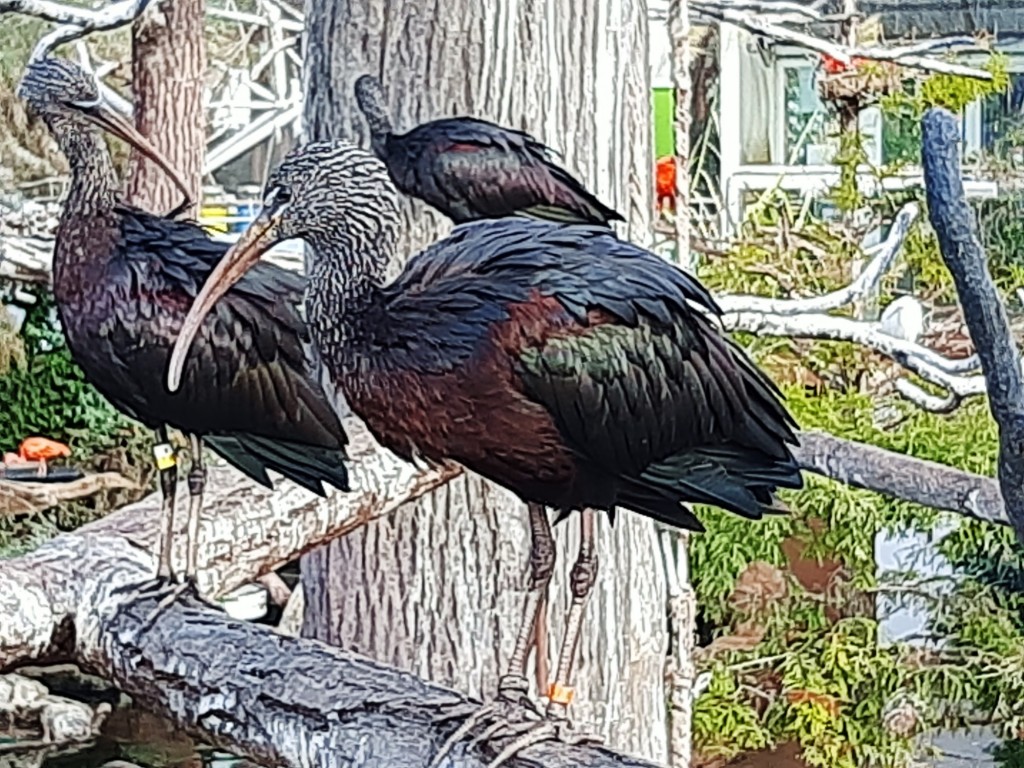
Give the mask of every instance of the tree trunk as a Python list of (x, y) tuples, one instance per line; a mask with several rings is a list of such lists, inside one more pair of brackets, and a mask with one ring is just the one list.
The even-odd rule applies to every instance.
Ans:
[[(415, 0), (307, 0), (305, 131), (309, 139), (366, 139), (366, 127), (354, 103), (354, 79), (366, 72), (382, 77), (398, 132), (442, 115), (471, 114), (530, 131), (563, 153), (563, 163), (629, 220), (622, 234), (639, 243), (649, 243), (651, 168), (646, 4), (624, 0), (579, 4), (550, 0), (427, 3)], [(337, 644), (476, 695), (490, 694), (509, 655), (525, 591), (528, 541), (525, 507), (508, 493), (469, 475), (382, 520), (311, 553), (303, 561), (303, 584), (308, 609), (302, 634)], [(653, 525), (630, 513), (622, 513), (613, 529), (604, 518), (599, 525), (600, 577), (588, 607), (571, 715), (577, 723), (602, 735), (611, 746), (660, 760), (666, 755), (665, 663), (666, 659), (665, 576)], [(575, 518), (558, 527), (559, 561), (551, 588), (549, 662), (554, 664), (568, 603), (567, 572), (575, 558), (579, 524)], [(408, 204), (407, 253), (411, 254), (449, 229), (448, 221), (417, 202)]]
[[(204, 29), (205, 0), (164, 0), (154, 4), (137, 20), (132, 29), (133, 96), (136, 126), (170, 162), (189, 186), (191, 199), (197, 204), (201, 197), (202, 167), (205, 151), (205, 123), (203, 99), (203, 78), (206, 68)], [(133, 150), (127, 189), (128, 200), (134, 205), (153, 212), (167, 212), (181, 203), (181, 194), (165, 172)]]

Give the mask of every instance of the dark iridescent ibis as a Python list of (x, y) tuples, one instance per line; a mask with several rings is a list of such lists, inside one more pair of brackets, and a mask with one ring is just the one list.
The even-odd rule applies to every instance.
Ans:
[(603, 226), (557, 224), (516, 217), (465, 224), (411, 259), (397, 280), (386, 282), (386, 270), (395, 252), (400, 223), (398, 199), (381, 162), (361, 149), (340, 143), (312, 143), (292, 151), (268, 179), (263, 209), (207, 281), (186, 320), (170, 363), (169, 385), (174, 388), (196, 329), (229, 288), (275, 243), (301, 237), (313, 245), (313, 279), (306, 299), (313, 340), (351, 407), (381, 443), (404, 459), (452, 460), (516, 493), (529, 504), (533, 541), (530, 588), (508, 673), (500, 683), (500, 696), (522, 696), (529, 643), (554, 562), (551, 529), (543, 506), (555, 507), (561, 519), (580, 510), (581, 546), (571, 576), (572, 604), (550, 694), (549, 715), (564, 714), (584, 607), (597, 573), (593, 511), (625, 508), (680, 528), (701, 531), (701, 523), (685, 503), (711, 504), (753, 520), (784, 509), (775, 498), (777, 488), (801, 488), (802, 478), (792, 452), (795, 426), (775, 386), (721, 329), (714, 317), (720, 310), (706, 289), (693, 277), (650, 252), (620, 239)]
[(608, 225), (624, 217), (600, 201), (566, 170), (553, 161), (551, 150), (528, 133), (503, 127), (487, 121), (468, 117), (445, 118), (424, 123), (403, 134), (394, 134), (380, 83), (370, 75), (362, 75), (355, 84), (357, 102), (370, 128), (372, 151), (384, 162), (395, 186), (406, 194), (424, 201), (457, 223), (518, 215), (554, 221)]
[(94, 81), (72, 62), (46, 57), (27, 66), (18, 93), (45, 123), (69, 162), (73, 179), (59, 219), (53, 262), (54, 296), (71, 355), (91, 383), (120, 411), (160, 432), (157, 449), (165, 516), (158, 577), (169, 577), (174, 500), (177, 477), (176, 460), (167, 437), (168, 426), (189, 434), (192, 450), (186, 580), (195, 576), (195, 550), (205, 473), (201, 452), (204, 444), (255, 481), (272, 486), (267, 470), (273, 470), (322, 496), (324, 482), (348, 490), (345, 456), (346, 435), (320, 384), (309, 333), (299, 313), (306, 280), (287, 270), (264, 263), (237, 281), (202, 324), (179, 391), (171, 393), (165, 385), (169, 353), (188, 309), (228, 246), (210, 239), (197, 224), (154, 215), (118, 202), (120, 185), (100, 128), (109, 130), (169, 170), (165, 161), (131, 125), (102, 100)]

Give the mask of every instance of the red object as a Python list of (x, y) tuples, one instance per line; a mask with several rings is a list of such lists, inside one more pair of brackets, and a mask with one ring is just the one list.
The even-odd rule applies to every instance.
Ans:
[(841, 73), (849, 70), (850, 68), (847, 64), (827, 54), (822, 53), (821, 58), (823, 63), (823, 67), (826, 73), (832, 75)]
[(44, 437), (33, 436), (23, 440), (18, 451), (20, 458), (25, 461), (45, 461), (51, 459), (70, 456), (71, 450), (67, 445)]
[(54, 458), (70, 456), (71, 450), (67, 445), (44, 437), (34, 436), (23, 439), (17, 454), (11, 453), (5, 453), (3, 457), (4, 466), (16, 466), (20, 464), (38, 464), (37, 472), (40, 477), (46, 477), (48, 470), (47, 461)]
[(665, 204), (674, 211), (676, 175), (676, 165), (674, 156), (667, 156), (656, 160), (656, 192), (657, 204), (660, 209)]
[(870, 60), (860, 57), (852, 57), (850, 66), (837, 59), (827, 54), (822, 53), (821, 57), (824, 69), (827, 74), (833, 75), (859, 68)]

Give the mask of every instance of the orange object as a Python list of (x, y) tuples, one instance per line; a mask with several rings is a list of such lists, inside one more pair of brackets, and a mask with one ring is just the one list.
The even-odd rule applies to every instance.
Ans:
[(556, 683), (552, 683), (549, 687), (548, 695), (549, 701), (567, 706), (571, 703), (574, 696), (574, 688), (562, 686)]
[(676, 165), (674, 156), (667, 156), (656, 160), (656, 194), (657, 204), (660, 209), (664, 203), (674, 210), (676, 174)]
[(821, 56), (825, 72), (831, 75), (839, 74), (848, 70), (850, 68), (845, 63), (827, 54), (822, 53)]
[(44, 437), (33, 436), (24, 439), (19, 447), (19, 456), (26, 461), (44, 461), (55, 458), (70, 456), (71, 450), (67, 445)]

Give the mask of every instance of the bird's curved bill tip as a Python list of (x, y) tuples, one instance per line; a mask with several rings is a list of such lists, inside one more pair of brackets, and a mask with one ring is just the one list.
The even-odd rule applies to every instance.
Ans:
[(229, 249), (209, 276), (192, 305), (180, 329), (170, 356), (167, 377), (168, 388), (172, 393), (179, 388), (187, 354), (206, 316), (221, 297), (258, 262), (261, 255), (276, 243), (276, 219), (265, 209), (250, 225)]

